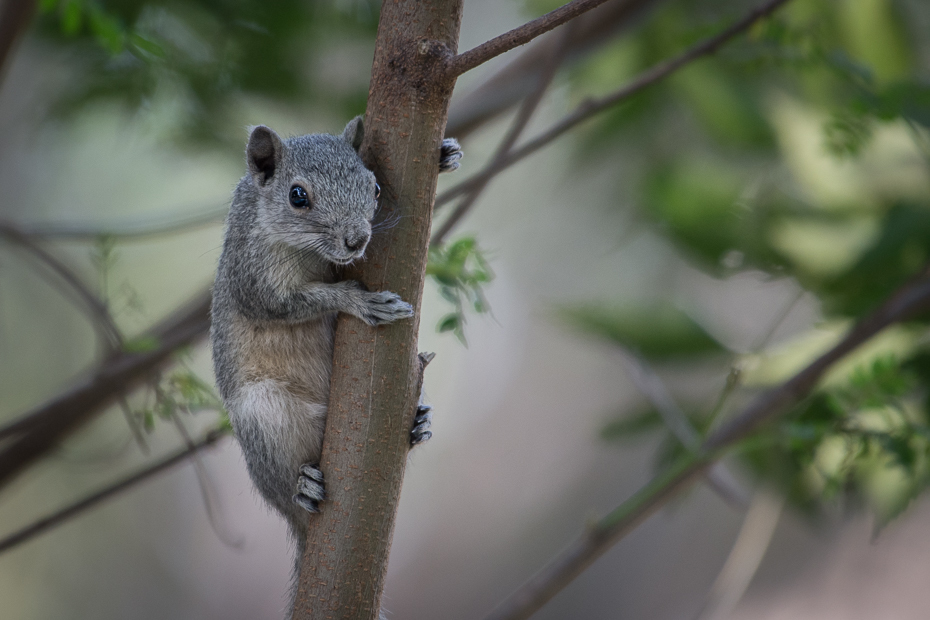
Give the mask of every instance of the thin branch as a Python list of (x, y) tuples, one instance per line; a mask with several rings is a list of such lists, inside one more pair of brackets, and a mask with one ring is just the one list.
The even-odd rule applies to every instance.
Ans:
[[(546, 59), (545, 65), (535, 88), (525, 100), (505, 137), (501, 141), (492, 157), (490, 166), (503, 160), (509, 153), (527, 125), (544, 96), (556, 74), (564, 58), (572, 28), (568, 26), (559, 38), (558, 44), (552, 49), (550, 57)], [(450, 231), (472, 207), (490, 182), (491, 176), (483, 182), (475, 186), (443, 223), (431, 238), (430, 245), (434, 246), (442, 244)]]
[(31, 237), (12, 224), (5, 222), (0, 222), (0, 235), (22, 247), (53, 271), (72, 291), (82, 303), (85, 311), (92, 323), (98, 330), (110, 351), (117, 350), (121, 347), (123, 340), (122, 336), (106, 304), (86, 286), (78, 275), (67, 265), (53, 256), (36, 243)]
[(68, 436), (114, 401), (118, 396), (145, 382), (153, 372), (169, 363), (175, 350), (194, 343), (209, 332), (210, 293), (208, 289), (145, 334), (145, 338), (157, 344), (151, 350), (140, 352), (122, 352), (107, 360), (93, 375), (0, 429), (0, 439), (8, 438), (0, 454), (0, 489), (33, 463), (47, 454)]
[[(553, 48), (563, 44), (558, 37), (540, 37), (497, 72), (452, 105), (445, 134), (461, 139), (522, 101), (532, 93), (545, 69), (547, 59), (551, 58)], [(597, 50), (631, 25), (660, 0), (612, 0), (570, 22), (572, 31), (567, 36), (565, 62), (577, 62)]]
[(220, 517), (221, 510), (215, 508), (216, 500), (215, 487), (201, 456), (196, 450), (196, 444), (177, 412), (174, 409), (171, 413), (171, 419), (185, 444), (191, 452), (192, 459), (200, 490), (205, 512), (211, 527), (217, 537), (225, 546), (236, 549), (240, 549), (244, 543), (243, 537), (234, 535), (225, 528)]
[(79, 222), (25, 225), (19, 225), (18, 229), (24, 234), (34, 238), (83, 241), (92, 241), (102, 236), (107, 236), (124, 240), (133, 240), (167, 235), (222, 223), (228, 210), (228, 205), (208, 209), (196, 210), (192, 213), (190, 209), (147, 217), (108, 223), (89, 223)]
[(755, 23), (773, 12), (789, 0), (769, 0), (717, 35), (701, 42), (675, 58), (659, 64), (645, 72), (631, 82), (617, 90), (601, 98), (589, 100), (581, 104), (571, 113), (544, 132), (521, 147), (513, 151), (493, 168), (489, 166), (468, 179), (446, 191), (436, 199), (435, 204), (437, 208), (454, 198), (467, 192), (521, 160), (542, 148), (582, 122), (636, 94), (651, 85), (667, 77), (682, 67), (693, 61), (717, 51), (722, 45), (751, 27)]
[(148, 444), (145, 439), (142, 427), (133, 412), (124, 393), (117, 396), (117, 402), (130, 429), (135, 442), (143, 454), (147, 456), (150, 451)]
[(485, 620), (514, 620), (527, 618), (559, 592), (601, 555), (666, 503), (695, 482), (727, 449), (756, 431), (764, 424), (784, 414), (794, 405), (809, 394), (827, 370), (848, 354), (889, 326), (930, 312), (930, 268), (925, 268), (921, 275), (900, 289), (878, 309), (855, 326), (840, 342), (786, 382), (761, 394), (738, 415), (710, 435), (698, 453), (687, 455), (592, 527), (530, 580), (499, 605)]
[(229, 433), (224, 427), (210, 431), (202, 438), (158, 462), (58, 511), (39, 520), (0, 540), (0, 553), (4, 552), (60, 525), (75, 516), (124, 491), (130, 489), (136, 485), (211, 446)]
[(454, 57), (449, 62), (448, 70), (450, 76), (456, 77), (478, 66), (503, 53), (524, 44), (553, 29), (604, 3), (607, 0), (574, 0), (565, 5), (517, 28), (505, 33)]
[(697, 616), (697, 620), (709, 620), (728, 618), (745, 593), (769, 547), (784, 506), (785, 497), (762, 489), (755, 494), (736, 540), (708, 595), (703, 607)]
[[(661, 379), (647, 363), (630, 351), (621, 347), (620, 354), (627, 368), (627, 373), (638, 389), (655, 408), (665, 425), (676, 439), (689, 451), (699, 451), (701, 446), (701, 436), (681, 409)], [(717, 463), (707, 471), (706, 478), (709, 486), (728, 504), (744, 511), (750, 504), (747, 492), (738, 484), (735, 478), (722, 463)]]

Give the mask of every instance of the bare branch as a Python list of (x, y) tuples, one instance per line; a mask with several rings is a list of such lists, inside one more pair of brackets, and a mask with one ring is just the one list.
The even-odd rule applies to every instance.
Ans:
[[(508, 132), (502, 140), (491, 160), (491, 166), (505, 158), (519, 138), (549, 87), (564, 57), (567, 47), (567, 41), (573, 29), (568, 27), (559, 39), (559, 43), (551, 51), (550, 57), (546, 59), (541, 76), (534, 90), (526, 99), (521, 107)], [(490, 181), (491, 177), (477, 185), (463, 200), (449, 216), (431, 238), (430, 245), (434, 246), (442, 243), (452, 229), (471, 208), (477, 200)]]
[(64, 281), (81, 302), (85, 312), (106, 343), (110, 351), (119, 349), (123, 340), (122, 336), (106, 304), (95, 295), (72, 269), (49, 253), (26, 234), (10, 223), (0, 221), (0, 235), (24, 248), (48, 267), (60, 278)]
[(527, 618), (554, 596), (606, 551), (671, 499), (690, 486), (730, 447), (787, 411), (810, 393), (827, 370), (851, 352), (889, 326), (930, 312), (930, 266), (914, 280), (900, 289), (878, 309), (855, 326), (842, 341), (783, 384), (760, 395), (738, 415), (709, 436), (698, 453), (689, 455), (651, 482), (591, 528), (529, 581), (496, 608), (485, 620), (514, 620)]
[(724, 619), (730, 616), (752, 580), (771, 542), (785, 503), (785, 497), (766, 490), (760, 490), (754, 495), (737, 538), (707, 597), (704, 606), (697, 616), (697, 620), (713, 620), (717, 618)]
[(169, 363), (173, 354), (178, 348), (192, 344), (207, 334), (209, 330), (210, 292), (206, 290), (144, 335), (157, 343), (153, 349), (141, 352), (122, 352), (110, 358), (90, 377), (48, 401), (0, 430), (0, 438), (8, 438), (0, 454), (0, 489), (30, 465), (50, 452), (65, 438), (115, 400), (119, 394), (124, 393), (148, 379), (153, 372)]
[(564, 43), (553, 35), (540, 37), (501, 69), (452, 105), (445, 135), (462, 138), (525, 99), (535, 90), (545, 70), (547, 59), (552, 57), (553, 49), (564, 44), (566, 48), (565, 62), (574, 62), (583, 58), (623, 31), (659, 0), (612, 0), (572, 21)]
[(456, 77), (507, 51), (524, 44), (553, 29), (604, 3), (607, 0), (574, 0), (559, 8), (521, 26), (456, 56), (450, 60), (448, 69), (450, 76)]
[[(681, 409), (662, 380), (645, 361), (630, 351), (621, 347), (620, 354), (627, 368), (627, 373), (638, 389), (655, 408), (665, 425), (676, 439), (689, 451), (699, 451), (701, 446), (701, 436)], [(734, 477), (722, 463), (717, 463), (708, 470), (706, 477), (708, 485), (728, 504), (744, 511), (750, 504), (748, 493), (739, 485)]]
[(176, 410), (171, 412), (171, 418), (183, 441), (190, 451), (206, 515), (212, 529), (218, 538), (225, 546), (237, 549), (241, 548), (244, 542), (242, 536), (236, 536), (227, 530), (220, 518), (222, 511), (217, 509), (215, 487), (204, 462), (197, 450), (195, 442), (178, 414)]
[(228, 204), (223, 206), (196, 210), (186, 209), (176, 212), (124, 221), (96, 223), (86, 223), (82, 222), (24, 225), (17, 226), (20, 232), (33, 238), (86, 241), (91, 241), (103, 236), (107, 236), (122, 239), (140, 239), (167, 235), (222, 223), (228, 210)]
[(60, 525), (75, 516), (122, 492), (130, 489), (136, 485), (211, 446), (229, 433), (224, 427), (209, 431), (200, 441), (191, 443), (184, 448), (160, 461), (56, 512), (41, 519), (0, 540), (0, 553), (4, 552)]
[(513, 151), (493, 168), (488, 166), (480, 172), (463, 182), (446, 191), (436, 199), (435, 204), (437, 208), (454, 198), (465, 193), (514, 164), (547, 145), (577, 125), (603, 111), (625, 100), (649, 86), (663, 79), (694, 60), (713, 53), (730, 40), (746, 30), (759, 20), (769, 15), (789, 0), (769, 0), (717, 35), (701, 42), (675, 58), (653, 67), (625, 86), (601, 98), (589, 100), (579, 105), (576, 110), (565, 117), (546, 131), (521, 147)]

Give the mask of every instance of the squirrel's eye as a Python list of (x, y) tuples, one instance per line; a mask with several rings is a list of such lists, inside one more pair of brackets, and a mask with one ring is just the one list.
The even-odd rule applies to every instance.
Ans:
[(381, 189), (380, 185), (376, 183), (375, 186), (375, 198), (376, 200), (380, 198), (381, 193)]
[(303, 209), (310, 208), (310, 200), (306, 190), (297, 184), (290, 189), (289, 197), (290, 203), (294, 208)]

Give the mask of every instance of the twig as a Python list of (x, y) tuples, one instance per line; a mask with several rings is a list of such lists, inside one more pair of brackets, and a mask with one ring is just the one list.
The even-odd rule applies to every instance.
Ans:
[(49, 268), (60, 278), (64, 281), (81, 302), (86, 313), (106, 343), (109, 353), (121, 347), (123, 338), (106, 304), (95, 295), (72, 269), (46, 251), (29, 236), (15, 226), (5, 222), (0, 222), (0, 235), (21, 246)]
[[(646, 362), (631, 352), (621, 347), (619, 352), (627, 368), (627, 373), (641, 393), (646, 397), (659, 414), (663, 422), (675, 438), (689, 451), (700, 451), (701, 436), (678, 405), (674, 398), (660, 378)], [(733, 475), (728, 471), (722, 463), (717, 463), (708, 470), (706, 476), (709, 486), (726, 502), (733, 507), (744, 510), (749, 506), (749, 499), (746, 491), (740, 487)]]
[(848, 354), (890, 325), (930, 312), (930, 269), (925, 268), (921, 275), (900, 289), (878, 309), (855, 326), (840, 342), (786, 382), (761, 394), (737, 416), (714, 432), (703, 444), (699, 453), (687, 455), (596, 524), (492, 612), (486, 620), (513, 620), (527, 618), (569, 583), (602, 554), (667, 502), (694, 483), (708, 467), (719, 459), (724, 451), (757, 430), (764, 424), (782, 415), (809, 393), (827, 370)]
[[(532, 93), (545, 69), (547, 59), (551, 58), (553, 49), (562, 43), (556, 37), (540, 38), (493, 75), (452, 105), (446, 129), (446, 135), (462, 138), (522, 101)], [(566, 44), (565, 62), (581, 60), (620, 33), (659, 0), (614, 0), (573, 20)]]
[(134, 440), (142, 452), (147, 456), (150, 451), (148, 444), (145, 439), (143, 431), (130, 406), (125, 394), (120, 394), (117, 398), (117, 402), (130, 429)]
[(448, 69), (450, 76), (458, 76), (509, 50), (524, 44), (545, 33), (604, 3), (607, 0), (574, 0), (565, 5), (519, 27), (492, 39), (456, 56), (449, 61)]
[[(509, 153), (527, 125), (549, 87), (564, 57), (567, 47), (567, 43), (572, 31), (572, 27), (567, 27), (560, 37), (559, 43), (552, 49), (550, 57), (546, 59), (545, 65), (535, 88), (525, 100), (505, 137), (501, 141), (491, 159), (489, 166), (493, 167), (496, 162), (502, 161)], [(441, 245), (450, 231), (472, 207), (491, 180), (491, 176), (483, 182), (476, 185), (449, 216), (431, 238), (430, 246)]]
[(24, 234), (34, 238), (65, 240), (92, 241), (104, 235), (125, 240), (141, 239), (166, 235), (221, 223), (228, 211), (228, 205), (199, 211), (191, 214), (191, 209), (144, 218), (107, 223), (85, 223), (81, 222), (23, 225), (19, 225), (18, 229)]
[(207, 334), (209, 330), (210, 293), (207, 289), (186, 306), (182, 307), (146, 335), (158, 344), (151, 350), (137, 353), (122, 352), (110, 358), (91, 376), (70, 389), (58, 395), (0, 430), (0, 439), (9, 438), (0, 452), (0, 489), (31, 464), (51, 451), (66, 437), (116, 399), (119, 394), (125, 393), (148, 379), (152, 372), (170, 362), (172, 354), (179, 348), (193, 343)]
[(238, 549), (242, 547), (244, 540), (241, 536), (235, 536), (224, 528), (220, 518), (219, 511), (215, 509), (215, 488), (205, 464), (199, 453), (195, 451), (196, 444), (175, 409), (171, 414), (172, 421), (188, 449), (192, 451), (191, 455), (206, 514), (211, 527), (219, 540), (228, 547)]
[(73, 517), (157, 474), (213, 445), (220, 439), (228, 434), (227, 429), (213, 429), (198, 441), (154, 464), (116, 483), (39, 520), (0, 540), (0, 554), (63, 523)]
[(785, 498), (766, 490), (761, 490), (755, 494), (733, 547), (710, 591), (703, 607), (697, 616), (697, 620), (710, 620), (729, 617), (750, 584), (770, 544), (783, 509)]
[(444, 192), (434, 201), (437, 207), (468, 191), (545, 146), (580, 123), (621, 102), (649, 86), (661, 80), (692, 61), (715, 52), (724, 44), (747, 29), (761, 19), (769, 15), (788, 0), (769, 0), (717, 35), (701, 42), (675, 58), (655, 66), (621, 88), (601, 98), (589, 100), (581, 104), (572, 112), (543, 133), (521, 147), (513, 151), (494, 168), (487, 167), (470, 178)]

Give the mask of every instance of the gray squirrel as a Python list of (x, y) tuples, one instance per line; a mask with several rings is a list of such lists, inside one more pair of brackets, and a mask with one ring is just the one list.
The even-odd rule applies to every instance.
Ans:
[[(412, 307), (391, 291), (370, 292), (358, 281), (336, 281), (337, 268), (361, 258), (370, 239), (380, 191), (374, 174), (365, 167), (358, 153), (364, 131), (361, 116), (350, 121), (341, 135), (315, 134), (283, 139), (266, 126), (254, 127), (246, 149), (248, 172), (236, 186), (226, 224), (226, 233), (213, 291), (211, 338), (216, 381), (253, 482), (263, 497), (285, 518), (297, 546), (297, 566), (303, 554), (307, 513), (316, 513), (325, 496), (323, 475), (319, 466), (329, 394), (336, 313), (348, 313), (374, 326), (414, 316)], [(411, 434), (412, 446), (430, 439), (431, 407), (419, 405)], [(438, 161), (441, 172), (455, 170), (463, 153), (455, 139), (444, 139)]]

